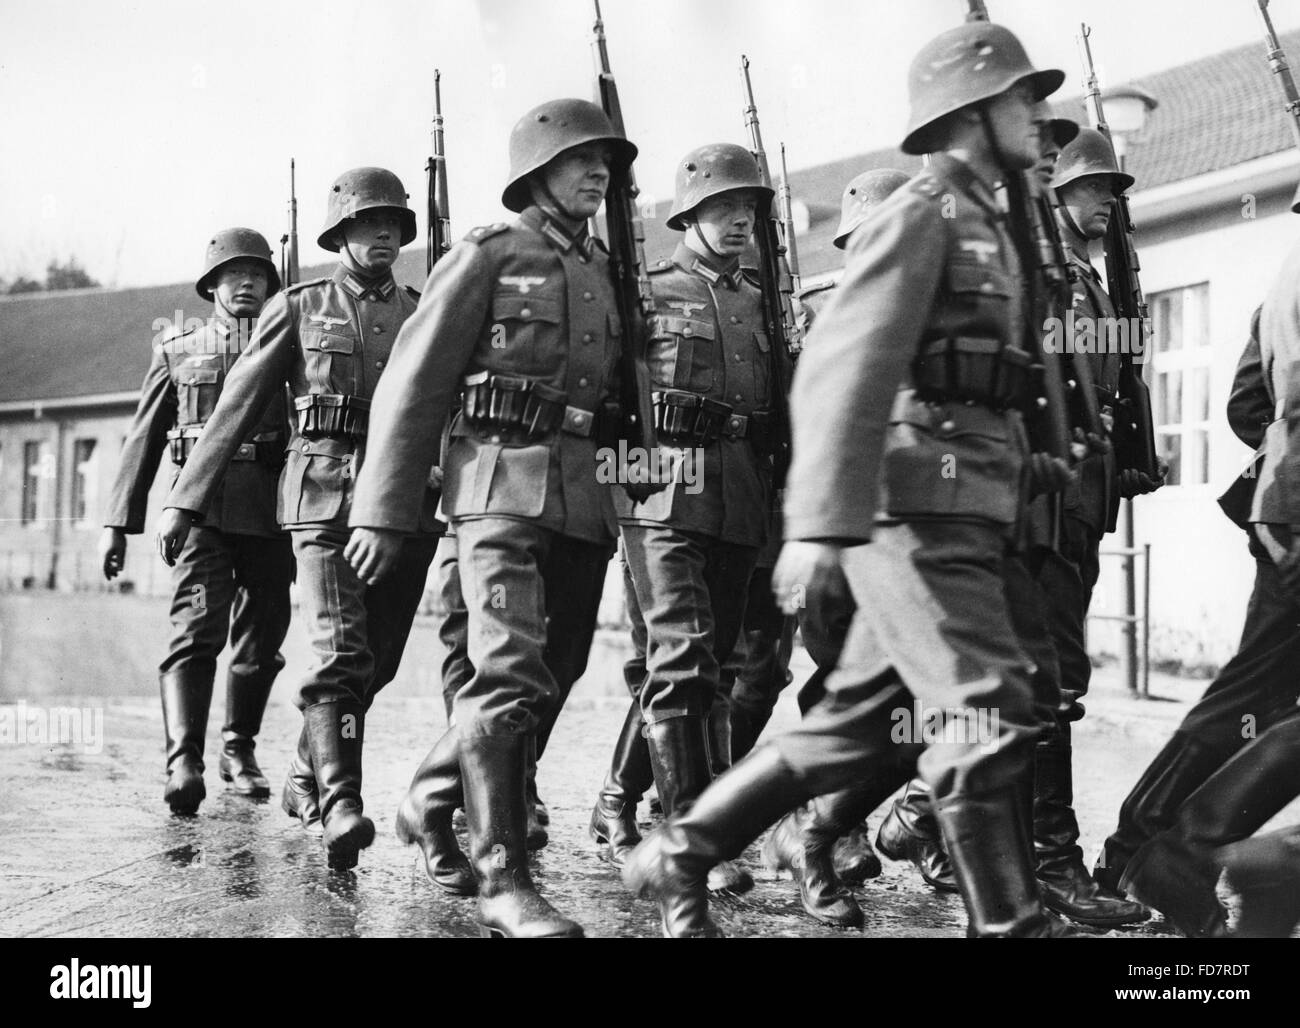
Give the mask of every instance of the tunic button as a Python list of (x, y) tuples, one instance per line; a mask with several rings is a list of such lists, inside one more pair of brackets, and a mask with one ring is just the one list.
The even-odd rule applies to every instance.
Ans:
[(744, 360), (740, 352), (733, 355), (736, 363), (740, 363)]
[(594, 341), (594, 336), (590, 333), (586, 333), (583, 337), (583, 343), (590, 343)]
[(737, 316), (733, 315), (729, 319), (732, 324), (739, 324), (740, 320)]
[(981, 284), (981, 291), (986, 292), (992, 292), (993, 288), (993, 284), (987, 281)]
[(375, 365), (377, 369), (382, 369), (384, 366), (384, 361), (380, 360), (376, 361), (376, 365)]
[(950, 420), (946, 420), (939, 426), (942, 433), (949, 433), (955, 430), (956, 426), (954, 421)]
[(530, 317), (532, 313), (531, 309), (528, 307), (523, 307), (520, 311), (520, 316), (524, 318)]
[(588, 291), (583, 293), (583, 299), (586, 301), (590, 301), (594, 299), (594, 295)]
[(735, 430), (739, 429), (741, 423), (738, 417), (731, 418), (729, 423), (731, 428)]
[(688, 337), (693, 335), (693, 330), (692, 326), (688, 324), (683, 328), (682, 332), (683, 336), (688, 336)]
[(376, 324), (373, 328), (374, 334), (383, 334), (384, 330), (384, 326)]
[(743, 401), (743, 395), (738, 393), (734, 397), (734, 401), (738, 403)]
[(585, 377), (581, 377), (578, 382), (579, 387), (585, 387), (589, 384), (589, 380)]

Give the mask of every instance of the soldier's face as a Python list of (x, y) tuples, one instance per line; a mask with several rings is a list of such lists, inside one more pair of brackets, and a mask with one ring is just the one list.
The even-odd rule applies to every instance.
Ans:
[(754, 194), (749, 190), (732, 190), (710, 197), (697, 207), (694, 216), (699, 232), (711, 249), (722, 256), (738, 256), (745, 250), (755, 223), (757, 204)]
[(1020, 82), (991, 101), (988, 106), (989, 121), (1002, 158), (1011, 170), (1032, 168), (1041, 158), (1041, 139), (1044, 126), (1044, 117), (1028, 82)]
[(225, 310), (237, 317), (254, 317), (259, 314), (265, 302), (269, 286), (267, 272), (261, 264), (255, 261), (237, 260), (225, 265), (218, 273), (213, 289), (216, 299)]
[(1101, 238), (1106, 232), (1113, 209), (1112, 179), (1107, 175), (1088, 175), (1068, 183), (1058, 190), (1058, 195), (1074, 223), (1087, 239)]
[(1049, 187), (1061, 150), (1056, 143), (1049, 126), (1044, 126), (1040, 143), (1040, 157), (1034, 166), (1033, 171), (1041, 187)]
[(612, 152), (605, 144), (589, 143), (567, 149), (549, 162), (542, 170), (541, 174), (548, 192), (561, 207), (563, 213), (575, 220), (584, 220), (596, 215), (609, 187)]
[(345, 248), (352, 260), (361, 270), (376, 273), (387, 270), (397, 258), (401, 235), (401, 219), (395, 211), (381, 208), (362, 211), (342, 224)]

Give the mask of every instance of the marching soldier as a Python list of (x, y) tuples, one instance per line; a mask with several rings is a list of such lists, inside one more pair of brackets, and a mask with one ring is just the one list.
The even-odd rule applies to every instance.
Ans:
[[(619, 508), (624, 557), (645, 632), (645, 676), (633, 701), (642, 717), (630, 711), (615, 752), (615, 775), (637, 733), (644, 738), (656, 787), (665, 815), (684, 812), (712, 779), (708, 718), (717, 695), (720, 672), (741, 632), (748, 583), (767, 533), (772, 490), (771, 342), (766, 334), (761, 291), (744, 274), (739, 264), (761, 210), (773, 200), (752, 154), (741, 145), (709, 144), (687, 153), (677, 168), (675, 200), (666, 225), (685, 234), (673, 254), (651, 271), (656, 307), (648, 350), (659, 445), (676, 470), (668, 488), (641, 503), (623, 502)], [(617, 864), (636, 835), (633, 807), (614, 805), (604, 793), (593, 815), (592, 834), (608, 845)], [(751, 877), (726, 863), (714, 873), (715, 885), (737, 893), (753, 886)]]
[[(1255, 561), (1255, 580), (1238, 649), (1137, 782), (1121, 806), (1117, 827), (1106, 841), (1093, 873), (1098, 880), (1120, 889), (1135, 853), (1147, 842), (1173, 826), (1188, 798), (1250, 742), (1242, 726), (1252, 722), (1261, 733), (1295, 711), (1298, 692), (1293, 669), (1300, 658), (1300, 574), (1300, 539), (1293, 532), (1300, 518), (1287, 497), (1295, 493), (1291, 443), (1286, 431), (1294, 394), (1291, 377), (1297, 354), (1296, 276), (1300, 251), (1291, 253), (1263, 306), (1253, 315), (1250, 339), (1239, 363), (1227, 409), (1228, 422), (1239, 439), (1256, 451), (1251, 463), (1219, 501), (1226, 514), (1248, 533), (1250, 552)], [(1150, 902), (1164, 909), (1154, 895)]]
[(366, 581), (380, 580), (398, 561), (398, 542), (416, 517), (421, 482), (436, 459), (446, 412), (457, 392), (463, 399), (444, 457), (444, 509), (454, 525), (472, 674), (454, 697), (454, 724), (425, 759), (399, 812), (399, 834), (420, 845), (431, 868), (454, 885), (464, 877), (463, 861), (452, 834), (450, 796), (462, 791), (479, 898), (479, 920), (485, 935), (581, 937), (582, 927), (560, 914), (537, 892), (526, 865), (526, 768), (539, 726), (559, 698), (550, 645), (571, 648), (574, 635), (553, 639), (547, 625), (594, 624), (617, 526), (611, 487), (597, 478), (597, 462), (618, 435), (617, 378), (622, 335), (609, 259), (586, 229), (605, 197), (612, 169), (631, 164), (637, 149), (614, 130), (599, 106), (568, 98), (545, 103), (524, 115), (511, 133), (511, 174), (501, 200), (520, 219), (475, 230), (436, 265), (395, 353), (397, 372), (380, 389), (372, 438), (373, 461), (362, 473), (353, 513), (353, 563)]
[[(708, 915), (704, 876), (711, 863), (733, 857), (768, 824), (809, 798), (869, 779), (887, 794), (908, 778), (919, 757), (967, 909), (970, 936), (1060, 935), (1067, 930), (1044, 910), (1038, 895), (1021, 792), (1038, 731), (1029, 684), (1031, 670), (1003, 598), (1005, 561), (1020, 509), (1027, 457), (1021, 409), (1033, 406), (1020, 249), (1027, 241), (1012, 239), (993, 189), (1004, 174), (1030, 167), (1039, 157), (1037, 102), (1061, 86), (1063, 72), (1034, 70), (1018, 40), (1003, 26), (972, 22), (944, 33), (926, 45), (913, 61), (909, 83), (912, 111), (904, 152), (933, 154), (931, 166), (878, 208), (870, 231), (853, 237), (846, 275), (807, 346), (794, 387), (795, 457), (786, 502), (787, 541), (774, 580), (785, 603), (814, 602), (850, 591), (858, 607), (837, 670), (827, 682), (827, 697), (792, 731), (758, 748), (632, 853), (623, 875), (630, 889), (660, 902), (665, 934), (692, 937), (722, 934)], [(966, 719), (983, 717), (997, 743), (990, 748), (956, 730), (927, 745), (914, 733), (897, 738), (895, 711), (911, 711), (913, 698), (923, 707)]]
[[(1145, 921), (1150, 912), (1093, 881), (1083, 864), (1073, 800), (1071, 723), (1084, 715), (1080, 699), (1086, 692), (1091, 668), (1083, 640), (1086, 611), (1098, 570), (1097, 551), (1102, 531), (1113, 530), (1119, 495), (1114, 457), (1108, 447), (1085, 454), (1077, 467), (1078, 478), (1066, 485), (1059, 512), (1041, 496), (1029, 510), (1030, 544), (1025, 561), (1015, 561), (1023, 577), (1008, 598), (1023, 644), (1034, 658), (1040, 703), (1053, 696), (1044, 734), (1035, 747), (1033, 824), (1039, 885), (1048, 908), (1086, 924), (1108, 927)], [(1110, 145), (1100, 133), (1061, 119), (1048, 119), (1043, 136), (1043, 154), (1034, 172), (1058, 188), (1065, 211), (1060, 218), (1071, 264), (1076, 325), (1102, 325), (1115, 314), (1088, 258), (1087, 241), (1104, 235), (1111, 200), (1133, 181), (1116, 168)], [(928, 883), (940, 890), (956, 891), (957, 885), (930, 809), (926, 784), (914, 780), (881, 825), (877, 845), (892, 859), (912, 859)], [(1089, 362), (1103, 418), (1108, 420), (1118, 385), (1119, 355), (1074, 352), (1069, 359)], [(1054, 533), (1048, 525), (1053, 518), (1060, 522)]]
[[(289, 585), (293, 577), (292, 549), (276, 522), (274, 495), (288, 429), (282, 396), (247, 406), (247, 423), (226, 463), (216, 473), (210, 519), (192, 534), (174, 562), (170, 650), (160, 667), (168, 778), (163, 797), (175, 814), (194, 814), (204, 797), (204, 739), (218, 656), (229, 634), (232, 649), (219, 773), (240, 796), (268, 797), (270, 788), (254, 757), (255, 742), (273, 682), (285, 662), (279, 651), (290, 621)], [(281, 285), (266, 239), (252, 229), (234, 228), (213, 235), (195, 291), (215, 307), (213, 316), (203, 327), (159, 341), (144, 381), (141, 399), (125, 443), (100, 546), (105, 577), (111, 581), (123, 569), (127, 535), (143, 532), (148, 493), (166, 448), (179, 474), (215, 407), (227, 377), (269, 295)]]
[(330, 277), (292, 286), (269, 305), (248, 348), (230, 374), (222, 398), (170, 496), (159, 535), (165, 559), (172, 561), (195, 523), (210, 511), (219, 473), (245, 435), (257, 406), (289, 387), (296, 413), (279, 495), (279, 521), (290, 531), (297, 563), (302, 611), (316, 663), (303, 679), (297, 702), (305, 717), (298, 758), (285, 789), (285, 808), (307, 825), (319, 816), (330, 868), (350, 869), (373, 839), (374, 823), (365, 815), (361, 791), (365, 712), (379, 690), (395, 677), (442, 526), (434, 517), (438, 498), (427, 468), (412, 503), (411, 522), (395, 541), (401, 557), (393, 577), (376, 585), (357, 577), (345, 556), (354, 480), (367, 455), (366, 437), (372, 397), (386, 371), (397, 334), (416, 307), (415, 291), (397, 288), (390, 269), (401, 247), (416, 237), (416, 222), (399, 178), (385, 169), (370, 167), (345, 172), (333, 184), (319, 246), (340, 253), (340, 264)]

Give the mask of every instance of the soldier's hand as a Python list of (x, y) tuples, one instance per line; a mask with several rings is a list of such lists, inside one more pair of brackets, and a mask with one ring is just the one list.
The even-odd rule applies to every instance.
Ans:
[(164, 509), (158, 523), (157, 534), (157, 543), (160, 555), (168, 567), (173, 567), (183, 549), (194, 520), (190, 511), (169, 507)]
[(1058, 492), (1065, 488), (1073, 480), (1075, 473), (1067, 461), (1043, 452), (1037, 452), (1030, 455), (1030, 487), (1031, 495)]
[(772, 588), (778, 604), (786, 614), (794, 615), (812, 603), (836, 604), (851, 600), (851, 594), (840, 563), (840, 547), (830, 543), (811, 541), (790, 541), (783, 546), (773, 573)]
[(344, 556), (350, 563), (360, 579), (368, 585), (373, 586), (391, 573), (397, 564), (402, 546), (403, 536), (401, 532), (391, 530), (359, 527), (354, 529), (344, 551)]
[(106, 527), (101, 534), (98, 547), (103, 573), (107, 581), (112, 581), (123, 570), (127, 546), (125, 534), (120, 528)]
[(626, 461), (620, 469), (620, 481), (624, 490), (634, 503), (642, 503), (652, 495), (666, 489), (679, 470), (678, 461), (687, 459), (669, 448), (656, 446), (651, 448), (648, 454), (642, 453), (646, 460)]

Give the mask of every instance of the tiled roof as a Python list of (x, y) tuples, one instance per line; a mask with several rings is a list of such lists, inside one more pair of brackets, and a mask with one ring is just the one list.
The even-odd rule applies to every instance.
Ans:
[[(0, 300), (0, 402), (120, 393), (138, 389), (149, 360), (153, 318), (171, 317), (178, 308), (190, 316), (206, 313), (189, 283), (147, 288), (57, 295), (35, 294)], [(1275, 79), (1265, 60), (1262, 45), (1255, 42), (1125, 83), (1143, 88), (1160, 102), (1127, 162), (1140, 190), (1196, 176), (1286, 150), (1294, 145)], [(829, 244), (837, 225), (840, 190), (856, 173), (889, 166), (914, 173), (921, 161), (890, 147), (790, 174), (793, 194), (810, 208), (810, 228), (797, 239), (802, 273), (806, 279), (832, 270), (839, 265), (839, 253)], [(664, 226), (669, 204), (663, 202), (646, 222), (648, 261), (670, 254), (678, 236)], [(401, 256), (394, 270), (399, 283), (421, 287), (425, 276), (423, 251), (413, 247)], [(1086, 122), (1081, 98), (1072, 96), (1055, 105), (1059, 113)], [(1282, 34), (1283, 49), (1300, 55), (1299, 30)], [(304, 279), (329, 273), (329, 267), (304, 269)]]

